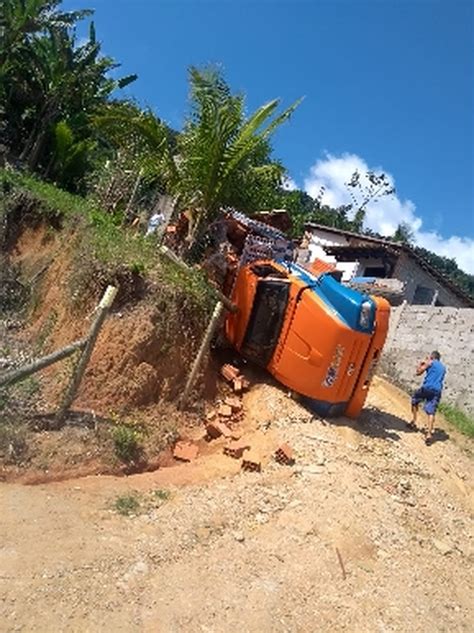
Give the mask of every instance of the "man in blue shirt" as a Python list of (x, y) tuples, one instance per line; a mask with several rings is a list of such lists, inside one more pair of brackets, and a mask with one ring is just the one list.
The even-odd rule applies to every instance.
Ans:
[(425, 402), (424, 409), (428, 417), (428, 426), (426, 434), (425, 442), (428, 446), (432, 444), (432, 437), (435, 415), (441, 396), (446, 370), (445, 366), (440, 362), (440, 353), (437, 351), (433, 351), (428, 358), (420, 363), (416, 370), (416, 375), (421, 375), (425, 372), (423, 383), (420, 389), (416, 390), (412, 397), (412, 411), (413, 419), (407, 426), (413, 430), (417, 430), (416, 423), (419, 403)]

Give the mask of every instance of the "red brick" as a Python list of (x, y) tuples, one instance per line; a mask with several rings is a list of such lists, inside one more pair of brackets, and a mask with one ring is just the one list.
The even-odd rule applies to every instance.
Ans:
[(195, 460), (199, 452), (199, 447), (192, 442), (186, 441), (180, 441), (175, 445), (173, 453), (173, 458), (183, 461), (190, 461)]
[(235, 367), (229, 364), (226, 364), (222, 366), (221, 370), (221, 374), (224, 378), (230, 382), (234, 380), (238, 377), (240, 372), (239, 372), (238, 368)]
[(233, 388), (234, 392), (239, 393), (241, 393), (243, 389), (243, 381), (241, 377), (237, 377), (237, 378), (233, 380)]
[(240, 399), (236, 397), (229, 397), (225, 398), (225, 404), (231, 407), (232, 411), (237, 412), (241, 410), (243, 405)]
[(212, 422), (206, 425), (206, 429), (207, 433), (210, 438), (215, 439), (221, 436), (221, 435), (227, 438), (232, 438), (232, 431), (228, 426), (221, 422), (215, 421), (217, 422)]
[(280, 446), (274, 454), (275, 460), (281, 464), (288, 465), (293, 465), (294, 461), (293, 451), (289, 445), (285, 443)]
[(254, 455), (249, 455), (243, 459), (241, 466), (242, 469), (246, 471), (261, 472), (261, 462), (259, 457)]
[(221, 404), (218, 410), (218, 414), (223, 417), (231, 417), (232, 415), (232, 407), (227, 404)]
[(225, 446), (223, 450), (224, 454), (236, 459), (240, 459), (245, 451), (251, 449), (248, 443), (242, 440), (230, 442)]

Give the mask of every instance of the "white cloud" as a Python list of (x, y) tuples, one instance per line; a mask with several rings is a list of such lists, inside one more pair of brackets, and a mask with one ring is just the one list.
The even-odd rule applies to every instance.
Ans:
[(298, 189), (297, 183), (289, 176), (288, 175), (283, 178), (283, 180), (282, 185), (281, 185), (284, 190), (289, 191), (293, 191), (297, 189)]
[(471, 274), (474, 274), (474, 240), (470, 238), (456, 236), (452, 236), (448, 238), (444, 238), (435, 232), (428, 232), (418, 231), (415, 235), (417, 244), (438, 254), (445, 257), (454, 258), (461, 269)]
[[(435, 231), (422, 231), (422, 220), (416, 213), (416, 205), (410, 200), (403, 200), (395, 194), (368, 203), (366, 210), (365, 226), (383, 235), (389, 236), (394, 233), (399, 223), (403, 222), (409, 225), (413, 231), (416, 243), (440, 255), (454, 258), (460, 268), (470, 273), (474, 273), (474, 239), (455, 236), (444, 238)], [(396, 186), (393, 176), (380, 166), (370, 168), (365, 160), (357, 155), (346, 153), (340, 156), (327, 155), (312, 166), (308, 177), (304, 180), (304, 189), (313, 197), (320, 198), (322, 203), (334, 207), (351, 204), (352, 200), (346, 184), (356, 170), (361, 174), (362, 185), (369, 183), (365, 174), (369, 171), (385, 173), (391, 186)]]

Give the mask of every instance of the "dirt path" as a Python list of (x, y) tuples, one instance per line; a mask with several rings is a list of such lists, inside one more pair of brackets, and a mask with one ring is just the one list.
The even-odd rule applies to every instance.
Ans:
[[(2, 484), (0, 488), (0, 631), (130, 632), (177, 633), (355, 631), (359, 632), (474, 631), (473, 594), (472, 465), (463, 440), (449, 439), (425, 448), (421, 435), (406, 432), (402, 421), (407, 411), (407, 397), (382, 380), (377, 380), (370, 397), (370, 407), (359, 423), (328, 424), (315, 420), (281, 391), (269, 385), (256, 386), (246, 397), (246, 435), (261, 451), (265, 465), (262, 474), (240, 473), (236, 462), (219, 454), (203, 455), (195, 463), (127, 478), (95, 477), (34, 487)], [(136, 489), (142, 496), (158, 489), (169, 491), (170, 499), (151, 505), (144, 513), (134, 517), (119, 516), (110, 508), (117, 496)], [(270, 453), (279, 441), (288, 441), (297, 454), (295, 467), (283, 467), (270, 460)]]

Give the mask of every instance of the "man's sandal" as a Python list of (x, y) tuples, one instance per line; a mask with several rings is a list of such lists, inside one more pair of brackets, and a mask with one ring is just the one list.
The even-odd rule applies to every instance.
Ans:
[(414, 421), (410, 421), (412, 422), (406, 422), (406, 427), (411, 430), (416, 431), (418, 430), (416, 425)]
[(426, 446), (431, 446), (434, 442), (434, 440), (432, 436), (428, 436), (430, 437), (426, 437), (424, 441)]

